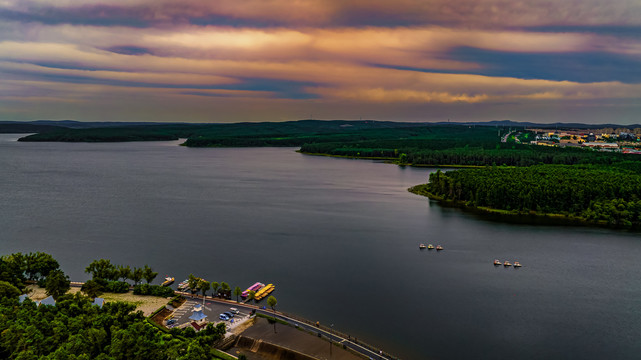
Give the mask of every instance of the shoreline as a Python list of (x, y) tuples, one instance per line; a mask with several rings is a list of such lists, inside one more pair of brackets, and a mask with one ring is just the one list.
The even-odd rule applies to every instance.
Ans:
[(640, 231), (640, 229), (633, 227), (615, 226), (604, 221), (592, 222), (576, 216), (556, 213), (545, 213), (533, 211), (506, 210), (487, 207), (469, 205), (464, 201), (457, 201), (445, 199), (424, 189), (426, 184), (421, 184), (406, 189), (411, 193), (416, 195), (423, 196), (438, 202), (440, 206), (452, 208), (456, 208), (483, 216), (487, 219), (499, 221), (505, 223), (514, 223), (537, 224), (557, 226), (565, 226), (569, 225), (573, 226), (594, 227), (606, 228), (616, 230)]
[(371, 160), (383, 160), (389, 164), (394, 164), (400, 166), (422, 167), (433, 168), (437, 168), (441, 167), (448, 168), (483, 168), (486, 166), (476, 165), (442, 165), (424, 164), (402, 163), (397, 162), (398, 159), (393, 157), (369, 157), (359, 156), (341, 155), (337, 155), (322, 153), (314, 153), (304, 152), (300, 150), (296, 150), (296, 152), (301, 154), (313, 156), (321, 156), (339, 158)]

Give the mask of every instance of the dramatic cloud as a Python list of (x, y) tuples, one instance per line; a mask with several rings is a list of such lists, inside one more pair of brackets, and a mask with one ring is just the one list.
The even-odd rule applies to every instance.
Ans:
[[(617, 0), (606, 3), (597, 0), (537, 1), (485, 0), (314, 1), (298, 0), (201, 1), (137, 0), (0, 0), (0, 119), (69, 118), (84, 120), (224, 121), (288, 120), (307, 117), (313, 112), (317, 118), (348, 118), (363, 117), (394, 120), (442, 120), (442, 116), (462, 116), (466, 120), (491, 120), (497, 118), (534, 121), (641, 122), (638, 102), (641, 92), (641, 3), (629, 0)], [(604, 111), (593, 111), (596, 103), (608, 109), (606, 120)]]

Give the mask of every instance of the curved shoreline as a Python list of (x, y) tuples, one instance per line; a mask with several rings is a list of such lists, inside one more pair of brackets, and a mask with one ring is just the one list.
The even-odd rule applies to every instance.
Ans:
[(339, 155), (330, 154), (322, 153), (311, 153), (298, 150), (296, 152), (306, 155), (317, 156), (321, 156), (339, 158), (355, 159), (374, 160), (382, 160), (386, 163), (393, 164), (400, 166), (422, 167), (433, 168), (437, 168), (441, 167), (446, 168), (483, 168), (486, 166), (476, 165), (451, 165), (443, 164), (439, 165), (429, 164), (399, 163), (398, 158), (392, 157), (367, 157), (361, 156)]

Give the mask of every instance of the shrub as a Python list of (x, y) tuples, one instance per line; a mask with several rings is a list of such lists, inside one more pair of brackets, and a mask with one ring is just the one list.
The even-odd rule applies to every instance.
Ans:
[(149, 295), (163, 297), (169, 297), (174, 295), (174, 291), (170, 288), (158, 285), (141, 284), (134, 286), (134, 294), (139, 295)]
[(110, 281), (106, 284), (104, 292), (121, 293), (125, 293), (129, 291), (130, 286), (128, 283), (121, 281)]

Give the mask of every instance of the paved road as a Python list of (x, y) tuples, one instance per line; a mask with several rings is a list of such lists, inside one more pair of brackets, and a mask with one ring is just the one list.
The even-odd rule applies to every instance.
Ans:
[[(348, 339), (307, 323), (287, 316), (277, 311), (265, 310), (257, 306), (253, 305), (238, 303), (231, 301), (223, 300), (207, 297), (206, 301), (226, 304), (226, 306), (235, 307), (242, 311), (243, 310), (250, 312), (254, 309), (258, 313), (278, 318), (288, 323), (313, 333), (318, 333), (334, 342), (344, 345), (349, 348), (372, 359), (382, 360), (383, 359), (393, 359), (385, 354), (375, 351), (356, 343), (350, 339)], [(176, 292), (189, 297), (191, 293)], [(202, 299), (202, 295), (198, 297)]]
[(512, 134), (517, 131), (515, 130), (513, 131), (511, 131), (506, 134), (502, 137), (501, 142), (503, 143), (507, 142), (507, 138)]

